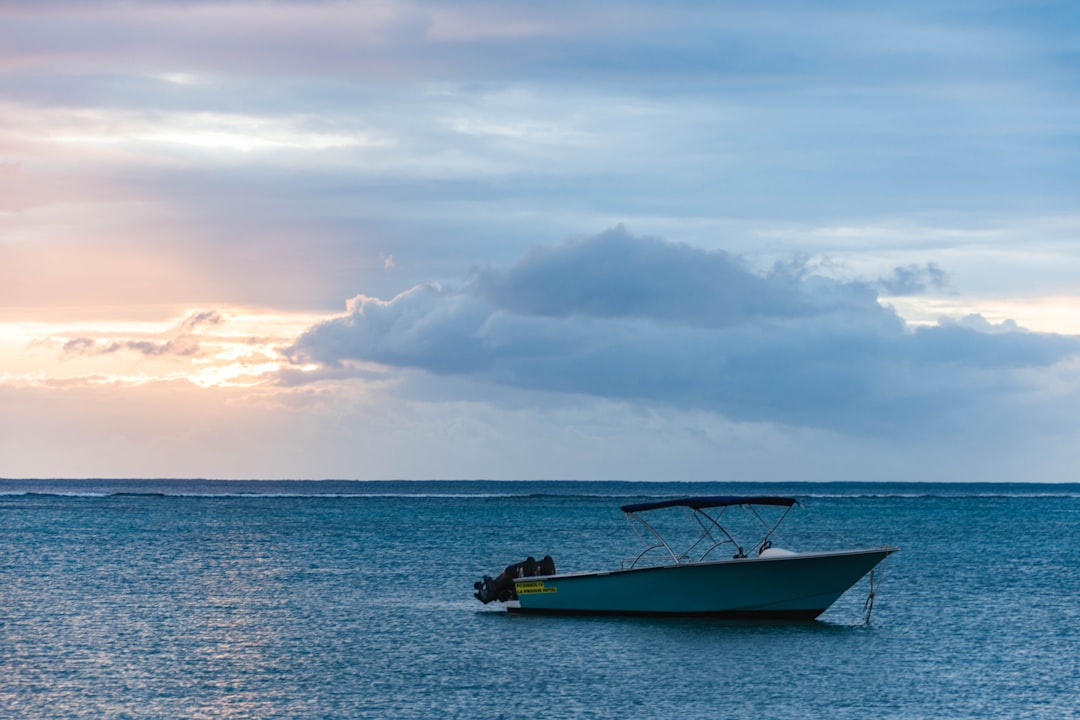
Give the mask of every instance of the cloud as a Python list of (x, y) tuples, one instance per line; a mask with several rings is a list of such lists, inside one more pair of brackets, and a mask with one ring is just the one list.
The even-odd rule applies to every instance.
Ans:
[(920, 294), (925, 292), (928, 288), (943, 289), (948, 285), (948, 276), (936, 263), (928, 263), (924, 266), (910, 265), (895, 268), (889, 276), (880, 278), (878, 282), (879, 287), (887, 294), (900, 296)]
[(843, 284), (819, 278), (807, 278), (805, 266), (797, 262), (776, 264), (766, 275), (753, 274), (742, 262), (722, 251), (709, 252), (686, 245), (667, 243), (655, 238), (635, 237), (620, 226), (596, 236), (570, 241), (555, 247), (533, 247), (523, 259), (508, 271), (485, 269), (476, 272), (474, 290), (495, 308), (517, 314), (546, 316), (579, 315), (609, 318), (634, 317), (696, 326), (719, 327), (755, 319), (814, 316), (842, 309), (879, 314), (872, 289), (857, 283)]
[(85, 337), (72, 338), (62, 345), (61, 356), (84, 356), (107, 355), (123, 351), (133, 352), (149, 357), (173, 356), (178, 357), (198, 357), (204, 353), (198, 332), (204, 327), (220, 325), (225, 319), (217, 310), (195, 311), (182, 320), (168, 333), (172, 336), (165, 340), (140, 340), (136, 339), (104, 340)]
[(1025, 332), (998, 325), (989, 333), (971, 320), (922, 328), (910, 328), (891, 309), (880, 306), (871, 284), (822, 278), (798, 260), (758, 273), (727, 253), (634, 236), (621, 227), (552, 247), (536, 247), (509, 269), (483, 268), (474, 271), (462, 288), (420, 285), (388, 301), (360, 296), (351, 301), (347, 315), (310, 327), (287, 352), (294, 360), (341, 368), (360, 361), (508, 386), (713, 412), (731, 418), (859, 433), (932, 424), (1029, 390), (1023, 370), (1048, 367), (1080, 354), (1078, 338)]
[(195, 311), (179, 323), (177, 332), (184, 333), (192, 332), (198, 328), (205, 326), (216, 326), (220, 325), (224, 322), (224, 318), (220, 312), (216, 310)]

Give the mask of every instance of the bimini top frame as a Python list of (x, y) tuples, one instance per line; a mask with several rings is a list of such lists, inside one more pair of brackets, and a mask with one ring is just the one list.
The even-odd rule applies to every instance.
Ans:
[[(630, 562), (629, 568), (633, 568), (645, 555), (654, 550), (664, 549), (676, 564), (701, 562), (716, 548), (729, 542), (738, 550), (734, 558), (747, 558), (743, 546), (718, 522), (728, 507), (742, 506), (755, 517), (767, 531), (757, 545), (759, 553), (771, 546), (771, 536), (793, 506), (798, 504), (794, 498), (771, 496), (707, 496), (683, 498), (621, 506), (633, 531), (645, 545), (645, 549)], [(638, 514), (643, 512), (670, 507), (684, 507), (690, 510), (692, 516), (702, 529), (702, 534), (682, 554), (675, 552), (661, 534)], [(787, 508), (771, 526), (755, 510), (756, 505), (780, 506)], [(697, 547), (712, 541), (695, 561), (692, 556)], [(646, 530), (657, 540), (653, 543), (643, 535), (638, 526)], [(704, 511), (713, 508), (723, 508), (718, 514), (714, 515)], [(714, 530), (722, 534), (724, 538), (718, 539), (713, 535)]]

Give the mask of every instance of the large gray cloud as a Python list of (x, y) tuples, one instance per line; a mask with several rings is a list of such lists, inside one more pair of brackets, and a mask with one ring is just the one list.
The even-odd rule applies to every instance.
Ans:
[(509, 271), (486, 269), (476, 272), (475, 290), (494, 307), (519, 315), (588, 315), (607, 318), (638, 317), (679, 324), (725, 326), (752, 319), (811, 316), (839, 310), (879, 313), (872, 288), (857, 283), (839, 284), (806, 277), (804, 268), (797, 263), (778, 264), (764, 276), (750, 272), (739, 260), (722, 251), (707, 252), (699, 248), (634, 237), (620, 227), (590, 238), (568, 242), (556, 247), (534, 247)]
[(479, 268), (460, 289), (424, 284), (387, 301), (357, 297), (346, 316), (310, 328), (288, 353), (296, 359), (336, 367), (364, 361), (511, 386), (713, 411), (734, 418), (860, 432), (917, 425), (926, 428), (1007, 400), (1029, 387), (1023, 371), (1048, 367), (1080, 354), (1080, 339), (1033, 333), (1001, 325), (982, 331), (970, 322), (911, 328), (889, 308), (881, 307), (871, 283), (840, 281), (816, 275), (795, 261), (760, 274), (729, 255), (636, 236), (618, 228), (596, 236), (533, 249), (510, 269)]

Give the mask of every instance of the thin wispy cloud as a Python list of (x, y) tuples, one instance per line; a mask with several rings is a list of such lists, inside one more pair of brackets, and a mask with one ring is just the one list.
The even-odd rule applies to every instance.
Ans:
[(83, 356), (104, 355), (125, 351), (152, 357), (161, 356), (198, 357), (207, 354), (201, 343), (205, 338), (200, 335), (200, 329), (221, 325), (225, 320), (217, 310), (208, 310), (191, 313), (166, 334), (170, 337), (164, 340), (135, 339), (109, 340), (81, 337), (66, 340), (61, 347), (61, 356), (79, 355)]

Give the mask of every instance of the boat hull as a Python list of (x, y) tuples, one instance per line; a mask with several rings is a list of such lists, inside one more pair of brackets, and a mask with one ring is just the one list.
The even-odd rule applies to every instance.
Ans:
[(604, 572), (556, 575), (516, 579), (517, 601), (506, 604), (509, 612), (541, 614), (680, 616), (706, 616), (744, 619), (759, 618), (810, 620), (818, 616), (896, 548), (884, 547), (876, 549), (735, 559)]

